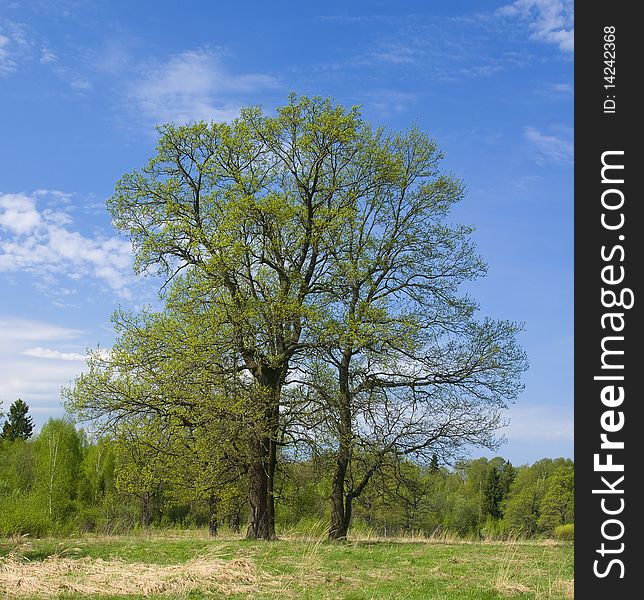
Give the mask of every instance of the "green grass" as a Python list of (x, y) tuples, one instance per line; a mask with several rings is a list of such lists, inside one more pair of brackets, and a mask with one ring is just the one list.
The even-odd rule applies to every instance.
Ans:
[[(0, 540), (0, 557), (13, 552), (13, 558), (0, 559), (0, 596), (32, 598), (45, 596), (18, 596), (3, 580), (3, 564), (25, 564), (28, 569), (38, 569), (38, 561), (88, 557), (97, 562), (120, 560), (123, 569), (138, 563), (168, 567), (207, 557), (230, 564), (250, 565), (253, 569), (252, 579), (203, 586), (198, 584), (179, 593), (142, 595), (134, 588), (128, 598), (164, 599), (173, 598), (190, 600), (224, 598), (339, 600), (397, 599), (424, 600), (564, 599), (572, 597), (573, 561), (572, 543), (566, 542), (515, 541), (511, 542), (459, 542), (451, 540), (399, 540), (365, 539), (339, 543), (330, 543), (320, 539), (290, 536), (277, 542), (255, 542), (229, 536), (210, 541), (202, 532), (160, 532), (134, 536), (31, 540), (25, 543), (14, 540)], [(71, 600), (120, 598), (124, 596), (64, 592), (56, 597)]]

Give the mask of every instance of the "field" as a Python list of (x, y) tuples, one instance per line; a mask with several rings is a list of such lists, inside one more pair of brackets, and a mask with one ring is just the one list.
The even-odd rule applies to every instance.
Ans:
[(252, 542), (230, 535), (213, 540), (200, 531), (185, 532), (162, 532), (127, 536), (0, 540), (0, 598), (51, 598), (108, 600), (116, 598), (181, 599), (190, 600), (224, 598), (339, 600), (398, 599), (421, 600), (565, 599), (573, 597), (573, 551), (571, 543), (546, 541), (468, 542), (445, 539), (384, 539), (367, 536), (344, 543), (329, 543), (316, 537), (285, 535), (277, 542)]

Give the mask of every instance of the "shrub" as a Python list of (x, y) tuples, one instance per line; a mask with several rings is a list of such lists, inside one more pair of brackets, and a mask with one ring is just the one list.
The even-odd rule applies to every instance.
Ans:
[(483, 538), (490, 540), (504, 540), (510, 538), (510, 531), (505, 520), (496, 520), (488, 517), (481, 531)]
[(556, 539), (561, 540), (574, 540), (574, 524), (565, 524), (558, 526), (554, 529), (554, 535)]
[(0, 499), (0, 536), (7, 537), (14, 535), (23, 535), (27, 534), (34, 537), (41, 537), (52, 531), (52, 523), (47, 517), (36, 499), (32, 496), (24, 496), (16, 494)]

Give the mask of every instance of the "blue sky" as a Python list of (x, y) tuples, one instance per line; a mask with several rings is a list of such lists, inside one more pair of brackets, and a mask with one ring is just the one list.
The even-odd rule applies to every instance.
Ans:
[(264, 2), (87, 2), (82, 0), (0, 1), (0, 396), (5, 408), (19, 396), (29, 404), (37, 425), (63, 413), (59, 389), (82, 371), (85, 350), (100, 344), (108, 349), (113, 339), (109, 318), (116, 306), (135, 307), (154, 301), (160, 281), (134, 277), (129, 242), (113, 230), (104, 204), (121, 174), (141, 166), (154, 151), (156, 123), (201, 119), (230, 120), (241, 106), (260, 104), (269, 112), (286, 101), (289, 91), (328, 96), (345, 105), (361, 104), (363, 116), (375, 124), (401, 130), (415, 123), (434, 137), (445, 154), (443, 167), (465, 181), (468, 195), (453, 213), (453, 221), (475, 225), (477, 250), (489, 264), (489, 275), (467, 287), (486, 315), (526, 322), (521, 341), (531, 360), (524, 393), (506, 415), (510, 420), (501, 454), (518, 464), (549, 456), (573, 456), (573, 46), (572, 1), (562, 0), (310, 3)]

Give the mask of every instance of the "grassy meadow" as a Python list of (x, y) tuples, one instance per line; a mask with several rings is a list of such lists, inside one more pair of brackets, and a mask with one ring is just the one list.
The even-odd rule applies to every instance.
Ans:
[(160, 531), (133, 535), (30, 539), (26, 537), (0, 540), (0, 597), (23, 599), (50, 598), (107, 600), (116, 598), (177, 599), (190, 600), (224, 598), (339, 600), (397, 599), (422, 600), (564, 599), (573, 597), (573, 548), (571, 542), (543, 540), (485, 541), (472, 542), (446, 538), (380, 538), (364, 534), (344, 543), (329, 543), (321, 536), (283, 534), (278, 542), (248, 541), (230, 534), (212, 540), (203, 531)]

